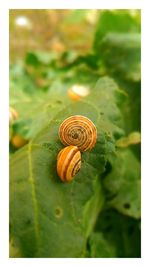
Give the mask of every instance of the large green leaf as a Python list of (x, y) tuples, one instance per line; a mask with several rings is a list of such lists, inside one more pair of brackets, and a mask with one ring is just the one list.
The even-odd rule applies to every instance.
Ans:
[(99, 50), (99, 46), (104, 36), (109, 33), (139, 33), (140, 31), (140, 12), (141, 11), (137, 10), (135, 16), (132, 16), (129, 12), (128, 10), (105, 10), (100, 13), (99, 20), (97, 26), (94, 43), (94, 48), (97, 50)]
[[(22, 255), (26, 257), (82, 257), (84, 254), (86, 243), (86, 230), (82, 221), (84, 207), (86, 202), (93, 196), (94, 189), (96, 181), (96, 173), (92, 166), (85, 163), (75, 181), (70, 184), (63, 184), (58, 178), (56, 172), (56, 159), (58, 151), (62, 147), (58, 138), (58, 129), (60, 122), (60, 115), (54, 120), (27, 146), (14, 155), (12, 159), (11, 178), (10, 191), (11, 189), (10, 210), (12, 236), (18, 239), (21, 247)], [(97, 120), (97, 116), (93, 109), (93, 119)], [(69, 114), (69, 108), (63, 111)], [(88, 168), (88, 176), (85, 174)], [(17, 164), (19, 168), (15, 168)], [(90, 109), (87, 105), (86, 108)]]
[[(10, 205), (10, 212), (11, 234), (17, 241), (19, 243), (21, 252), (23, 257), (83, 257), (86, 249), (86, 229), (84, 229), (83, 218), (83, 211), (85, 203), (92, 197), (95, 185), (94, 186), (96, 175), (94, 179), (92, 168), (84, 163), (82, 170), (76, 179), (72, 184), (62, 184), (58, 179), (55, 169), (56, 154), (45, 148), (30, 143), (27, 148), (19, 152), (12, 163), (11, 173), (13, 173), (10, 186), (11, 190)], [(14, 169), (17, 161), (18, 170)], [(85, 174), (88, 168), (88, 176)]]
[(107, 239), (105, 239), (102, 233), (96, 232), (98, 233), (94, 232), (90, 237), (90, 242), (89, 240), (90, 245), (91, 255), (92, 258), (111, 258), (116, 257), (116, 248), (107, 241)]
[(138, 258), (141, 256), (140, 249), (141, 251), (140, 244), (140, 229), (139, 227), (140, 221), (127, 216), (121, 214), (115, 210), (111, 208), (108, 209), (105, 204), (105, 208), (100, 214), (96, 224), (95, 231), (89, 238), (89, 254), (95, 257), (105, 257), (109, 258), (113, 257), (134, 258)]
[(141, 37), (139, 33), (130, 34), (128, 33), (123, 34), (113, 33), (108, 33), (101, 41), (101, 43), (99, 47), (99, 52), (109, 73), (111, 73), (111, 75), (115, 75), (123, 77), (125, 79), (135, 81), (139, 81), (141, 76), (140, 67), (140, 47)]
[[(86, 252), (86, 247), (87, 239), (93, 228), (98, 214), (103, 204), (104, 198), (99, 177), (105, 170), (106, 163), (110, 155), (113, 155), (115, 150), (115, 144), (113, 136), (113, 120), (110, 122), (108, 135), (107, 127), (102, 128), (99, 106), (94, 107), (93, 102), (95, 90), (91, 95), (91, 99), (86, 102), (81, 101), (71, 104), (62, 110), (49, 122), (43, 124), (43, 129), (31, 140), (29, 144), (12, 156), (10, 167), (10, 213), (11, 235), (15, 243), (19, 244), (20, 249), (22, 256), (27, 257), (84, 257)], [(63, 184), (58, 177), (56, 173), (56, 158), (59, 151), (62, 147), (58, 137), (58, 129), (61, 122), (67, 117), (76, 114), (80, 114), (88, 117), (94, 122), (98, 130), (101, 128), (95, 148), (90, 152), (83, 154), (82, 159), (82, 168), (71, 184)], [(116, 90), (115, 83), (110, 78), (105, 78), (101, 80), (102, 84), (107, 83), (112, 85), (108, 87), (112, 97)], [(107, 120), (110, 120), (107, 113)], [(114, 108), (111, 113), (115, 112)], [(94, 209), (90, 208), (94, 205)], [(103, 102), (107, 101), (104, 98)]]
[(112, 171), (105, 177), (104, 182), (105, 187), (110, 193), (109, 198), (112, 198), (109, 202), (109, 204), (125, 215), (128, 215), (138, 219), (139, 218), (141, 213), (140, 206), (141, 195), (140, 190), (141, 183), (140, 182), (140, 166), (139, 162), (130, 150), (126, 149), (125, 150), (119, 151), (117, 152), (117, 156), (111, 164)]
[(140, 12), (137, 10), (134, 16), (127, 11), (114, 10), (116, 11), (103, 11), (100, 15), (96, 32), (95, 37), (94, 46), (94, 50), (97, 56), (97, 61), (99, 61), (100, 71), (105, 71), (105, 72), (117, 77), (117, 78), (122, 77), (125, 81), (125, 79), (133, 81), (140, 81)]

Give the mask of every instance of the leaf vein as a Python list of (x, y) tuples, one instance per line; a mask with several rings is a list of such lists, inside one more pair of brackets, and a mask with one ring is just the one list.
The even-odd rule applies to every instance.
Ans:
[(34, 178), (32, 164), (32, 156), (31, 158), (32, 147), (31, 143), (29, 143), (28, 148), (28, 154), (29, 170), (29, 181), (31, 185), (31, 190), (33, 203), (34, 213), (34, 222), (35, 234), (37, 241), (38, 244), (39, 242), (39, 231), (38, 214), (38, 205), (36, 196), (36, 192)]

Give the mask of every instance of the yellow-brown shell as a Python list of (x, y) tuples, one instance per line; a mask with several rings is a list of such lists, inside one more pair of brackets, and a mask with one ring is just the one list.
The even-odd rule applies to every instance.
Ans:
[(87, 96), (90, 92), (88, 87), (86, 86), (75, 84), (73, 86), (69, 88), (68, 93), (69, 98), (71, 98), (73, 100), (80, 100), (78, 99), (83, 98)]
[(26, 145), (28, 141), (26, 140), (21, 136), (17, 134), (13, 136), (11, 140), (11, 144), (12, 143), (14, 147), (19, 148), (25, 145), (25, 143)]
[(97, 131), (95, 126), (91, 120), (86, 117), (79, 115), (74, 115), (76, 116), (72, 116), (64, 120), (60, 126), (59, 131), (59, 137), (62, 143), (67, 146), (69, 145), (73, 145), (78, 147), (80, 151), (85, 151), (90, 150), (95, 146), (97, 137)]
[(78, 148), (79, 147), (73, 146), (68, 146), (66, 147), (60, 151), (57, 157), (57, 173), (60, 178), (63, 182), (68, 182), (72, 181), (73, 177), (77, 174), (81, 167), (81, 154)]

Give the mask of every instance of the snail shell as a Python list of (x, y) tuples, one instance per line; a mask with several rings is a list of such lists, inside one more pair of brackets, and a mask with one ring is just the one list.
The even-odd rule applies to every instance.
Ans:
[(66, 147), (60, 151), (57, 157), (57, 171), (58, 175), (63, 182), (70, 182), (80, 169), (81, 167), (81, 154), (77, 146), (68, 146)]
[(82, 85), (74, 84), (70, 89), (69, 87), (68, 94), (69, 98), (71, 98), (73, 100), (80, 100), (78, 99), (83, 98), (87, 96), (90, 92), (88, 87)]
[(62, 143), (67, 146), (68, 145), (73, 145), (78, 147), (80, 151), (84, 151), (91, 150), (95, 145), (97, 137), (97, 131), (95, 126), (91, 120), (85, 117), (80, 115), (75, 115), (77, 116), (72, 116), (63, 121), (59, 129), (59, 137)]

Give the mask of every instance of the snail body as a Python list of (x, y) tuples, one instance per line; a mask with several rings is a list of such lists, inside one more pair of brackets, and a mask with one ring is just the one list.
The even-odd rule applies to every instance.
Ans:
[(63, 182), (68, 182), (72, 181), (74, 176), (77, 174), (81, 167), (81, 154), (77, 146), (68, 146), (66, 147), (60, 151), (57, 157), (57, 173), (60, 178)]
[(74, 115), (76, 116), (72, 116), (64, 120), (60, 126), (59, 131), (59, 137), (62, 143), (66, 146), (71, 145), (76, 146), (78, 147), (80, 151), (84, 151), (91, 150), (95, 145), (97, 137), (97, 131), (95, 126), (91, 120), (86, 117), (79, 115)]

